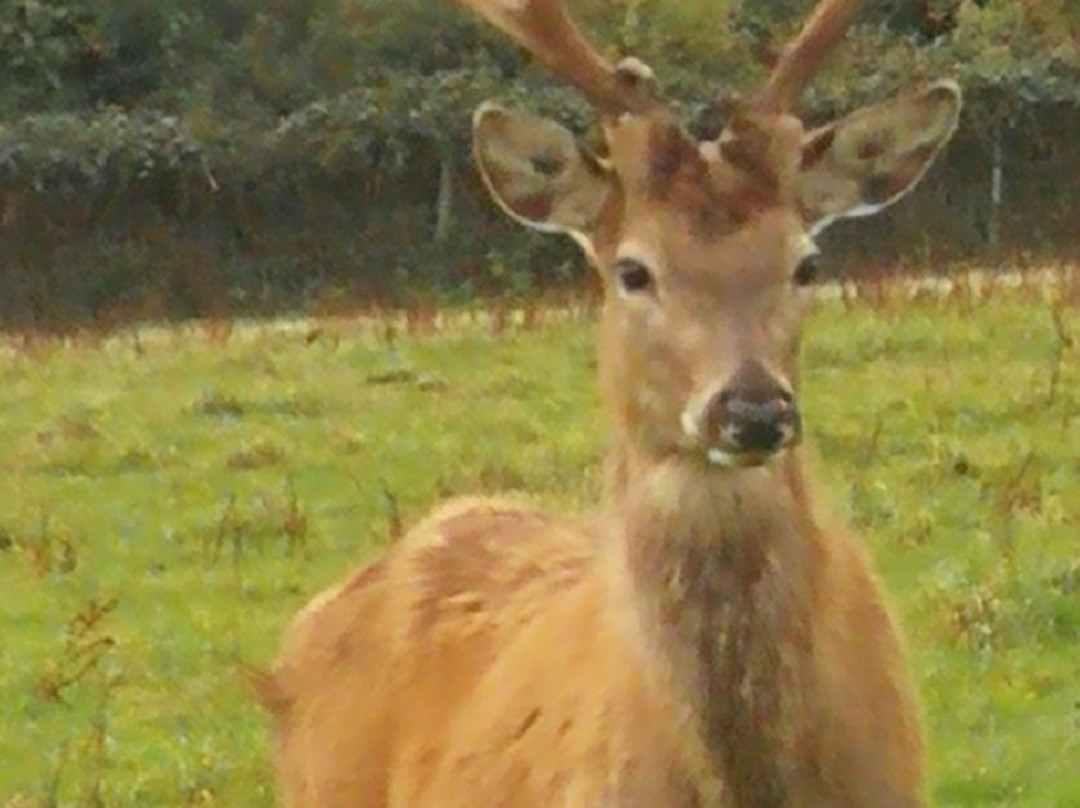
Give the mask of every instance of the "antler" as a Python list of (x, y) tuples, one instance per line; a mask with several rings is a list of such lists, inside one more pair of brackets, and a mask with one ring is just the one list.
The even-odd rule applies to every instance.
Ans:
[(593, 106), (603, 113), (613, 114), (642, 111), (648, 102), (647, 96), (640, 91), (641, 80), (651, 78), (651, 70), (636, 60), (625, 60), (616, 67), (607, 61), (582, 33), (559, 0), (453, 0), (476, 12), (507, 34), (559, 76), (577, 88)]
[(791, 112), (807, 86), (830, 52), (841, 39), (853, 20), (862, 0), (821, 0), (798, 35), (785, 46), (766, 86), (758, 101), (767, 108), (779, 112)]

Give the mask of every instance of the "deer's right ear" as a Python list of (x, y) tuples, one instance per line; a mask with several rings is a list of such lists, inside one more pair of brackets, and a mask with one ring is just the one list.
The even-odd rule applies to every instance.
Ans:
[(532, 115), (485, 104), (478, 109), (473, 120), (474, 155), (481, 174), (492, 197), (511, 216), (531, 228), (551, 232), (563, 232), (589, 243), (617, 184), (612, 173), (579, 145), (572, 133), (553, 121)]

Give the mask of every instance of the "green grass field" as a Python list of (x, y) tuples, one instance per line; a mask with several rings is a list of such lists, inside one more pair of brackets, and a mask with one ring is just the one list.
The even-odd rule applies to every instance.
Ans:
[[(268, 661), (290, 616), (308, 598), (389, 542), (399, 523), (408, 524), (442, 497), (467, 492), (518, 491), (558, 509), (582, 509), (596, 496), (605, 433), (593, 381), (592, 332), (584, 318), (552, 319), (536, 328), (491, 336), (484, 327), (463, 325), (434, 336), (400, 337), (399, 349), (421, 380), (374, 383), (391, 365), (373, 326), (327, 321), (320, 331), (202, 327), (93, 341), (11, 341), (0, 357), (0, 806), (272, 806), (268, 729), (238, 682), (236, 661)], [(934, 805), (971, 807), (1078, 808), (1080, 800), (1080, 364), (1069, 341), (1080, 332), (1077, 304), (1052, 306), (1041, 292), (1022, 291), (934, 300), (823, 303), (807, 328), (804, 400), (808, 431), (826, 462), (835, 502), (863, 530), (903, 616), (924, 696), (932, 745)]]

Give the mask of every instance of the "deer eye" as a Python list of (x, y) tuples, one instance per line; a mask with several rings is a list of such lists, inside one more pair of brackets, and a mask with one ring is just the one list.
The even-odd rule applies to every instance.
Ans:
[(653, 277), (651, 271), (641, 263), (633, 259), (620, 259), (616, 264), (615, 268), (618, 281), (624, 291), (629, 294), (639, 294), (653, 288)]
[(820, 270), (821, 259), (819, 254), (815, 253), (807, 256), (800, 262), (792, 277), (793, 283), (799, 287), (805, 287), (811, 285), (817, 281)]

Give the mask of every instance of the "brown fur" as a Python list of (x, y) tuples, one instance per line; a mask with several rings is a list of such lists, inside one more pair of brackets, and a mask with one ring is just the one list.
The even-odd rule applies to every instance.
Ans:
[[(275, 719), (277, 774), (289, 808), (923, 808), (924, 766), (919, 714), (896, 629), (861, 543), (828, 516), (815, 494), (805, 448), (792, 438), (769, 457), (716, 454), (724, 435), (708, 406), (747, 365), (795, 399), (800, 376), (796, 362), (806, 293), (792, 283), (817, 223), (889, 203), (912, 186), (952, 132), (959, 109), (959, 91), (944, 82), (919, 95), (871, 108), (808, 135), (798, 120), (762, 105), (745, 107), (718, 142), (693, 142), (655, 105), (604, 118), (604, 159), (586, 157), (566, 130), (548, 121), (491, 107), (481, 108), (473, 126), (477, 162), (492, 195), (509, 214), (531, 226), (572, 233), (591, 257), (606, 285), (598, 367), (615, 438), (608, 464), (609, 502), (586, 519), (559, 519), (497, 499), (459, 499), (436, 510), (377, 561), (311, 602), (293, 621), (271, 674), (251, 674), (252, 689)], [(528, 45), (543, 34), (546, 62), (558, 55), (557, 40), (532, 24), (542, 13), (568, 31), (553, 0), (514, 3), (462, 0)], [(815, 61), (852, 6), (841, 0), (821, 11), (782, 63), (783, 74), (769, 91), (781, 98), (797, 83), (791, 64)], [(632, 290), (621, 285), (620, 265), (647, 269), (649, 282)], [(566, 64), (597, 63), (577, 40)], [(601, 95), (595, 74), (581, 83)]]
[(587, 525), (550, 521), (534, 512), (482, 500), (452, 504), (431, 516), (380, 562), (384, 571), (358, 587), (355, 579), (301, 614), (273, 676), (276, 690), (268, 706), (277, 713), (279, 770), (290, 807), (559, 805), (920, 806), (921, 746), (913, 696), (905, 682), (896, 634), (861, 550), (846, 534), (823, 523), (800, 493), (804, 481), (795, 455), (784, 465), (732, 477), (680, 461), (663, 462), (634, 484), (631, 512)]

